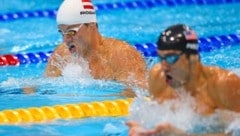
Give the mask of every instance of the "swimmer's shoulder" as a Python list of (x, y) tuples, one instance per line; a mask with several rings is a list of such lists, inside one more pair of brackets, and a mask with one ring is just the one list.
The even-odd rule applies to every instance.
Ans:
[(130, 60), (131, 58), (140, 61), (144, 62), (142, 54), (140, 52), (139, 53), (135, 47), (129, 44), (125, 41), (112, 38), (105, 38), (103, 43), (105, 47), (106, 45), (107, 47), (112, 54), (114, 54), (114, 56), (116, 56), (121, 57), (118, 59), (125, 58), (127, 55)]
[(203, 73), (204, 73), (206, 77), (210, 77), (217, 76), (218, 73), (222, 73), (220, 71), (222, 70), (218, 67), (214, 66), (203, 66), (202, 69), (203, 69)]
[(234, 73), (225, 69), (215, 66), (208, 66), (204, 68), (205, 72), (210, 76), (219, 76), (217, 77), (229, 76), (236, 75)]
[(103, 39), (102, 37), (102, 41), (103, 45), (105, 45), (117, 47), (125, 47), (132, 46), (130, 44), (123, 40), (112, 38), (108, 38), (104, 37)]
[(240, 85), (240, 77), (235, 73), (231, 71), (226, 70), (219, 67), (213, 66), (209, 67), (208, 68), (208, 76), (212, 78), (212, 81), (213, 79), (216, 83), (216, 84), (225, 86), (229, 86), (226, 84), (232, 84), (239, 83)]

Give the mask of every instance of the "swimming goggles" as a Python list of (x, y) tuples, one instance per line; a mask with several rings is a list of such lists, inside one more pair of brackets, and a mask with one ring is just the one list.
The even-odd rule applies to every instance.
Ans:
[(161, 63), (164, 59), (168, 64), (172, 64), (171, 65), (177, 62), (182, 54), (183, 54), (183, 52), (179, 54), (169, 54), (163, 57), (159, 55), (158, 60), (159, 58), (159, 60)]
[(71, 36), (75, 36), (76, 34), (80, 29), (83, 25), (83, 24), (78, 25), (80, 26), (74, 27), (69, 29), (64, 32), (64, 31), (59, 29), (58, 32), (62, 34), (63, 36), (66, 35)]

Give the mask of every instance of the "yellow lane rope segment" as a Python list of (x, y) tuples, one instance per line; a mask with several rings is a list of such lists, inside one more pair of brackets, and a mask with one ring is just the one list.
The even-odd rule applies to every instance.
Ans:
[(127, 99), (107, 100), (99, 102), (97, 101), (92, 102), (88, 103), (70, 104), (61, 105), (49, 106), (37, 107), (25, 108), (27, 109), (22, 108), (13, 110), (9, 109), (1, 111), (0, 112), (0, 124), (4, 125), (5, 124), (13, 124), (45, 122), (60, 119), (77, 119), (91, 117), (107, 117), (114, 116), (112, 117), (121, 116), (127, 116), (128, 114), (129, 107), (133, 99), (129, 98)]

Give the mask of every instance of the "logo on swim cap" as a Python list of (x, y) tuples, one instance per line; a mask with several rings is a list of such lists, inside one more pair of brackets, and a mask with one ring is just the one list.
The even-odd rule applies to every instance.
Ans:
[(186, 48), (189, 49), (194, 50), (198, 50), (198, 44), (194, 43), (187, 43)]
[(94, 7), (90, 0), (64, 0), (60, 7), (59, 8), (57, 14), (57, 24), (60, 25), (58, 24), (72, 25), (76, 24), (89, 23), (96, 22), (96, 15)]
[(159, 51), (160, 50), (180, 50), (188, 54), (197, 54), (198, 52), (198, 41), (196, 33), (189, 27), (185, 25), (179, 24), (168, 27), (164, 32), (162, 32), (159, 38), (157, 43)]
[[(189, 29), (185, 31), (184, 30), (184, 34), (187, 41), (196, 40), (197, 40), (197, 36), (195, 32), (193, 30)], [(198, 50), (198, 44), (194, 43), (189, 43), (191, 42), (187, 43), (186, 47), (187, 49)]]
[(197, 39), (197, 35), (196, 34), (193, 30), (189, 29), (185, 31), (184, 30), (184, 34), (186, 38), (186, 40), (193, 40)]

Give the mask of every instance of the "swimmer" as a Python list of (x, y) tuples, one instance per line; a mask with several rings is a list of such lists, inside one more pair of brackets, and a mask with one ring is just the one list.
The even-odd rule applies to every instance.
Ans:
[(146, 73), (147, 67), (143, 57), (134, 47), (125, 42), (116, 39), (103, 37), (98, 30), (98, 26), (96, 16), (96, 12), (93, 5), (90, 0), (64, 0), (59, 9), (57, 13), (57, 18), (58, 30), (63, 37), (64, 43), (60, 44), (54, 51), (49, 60), (44, 74), (48, 77), (56, 77), (62, 75), (62, 71), (55, 64), (59, 61), (59, 57), (62, 58), (67, 58), (70, 56), (76, 56), (84, 58), (88, 63), (90, 71), (91, 76), (96, 79), (115, 80), (121, 82), (130, 86), (133, 85), (142, 88), (147, 88)]
[[(178, 24), (169, 27), (163, 32), (161, 34), (157, 42), (158, 50), (157, 50), (159, 61), (160, 62), (151, 68), (148, 81), (149, 85), (149, 92), (152, 98), (160, 103), (164, 102), (164, 101), (178, 98), (178, 94), (177, 92), (178, 88), (182, 88), (188, 92), (191, 96), (195, 98), (196, 103), (196, 107), (195, 111), (198, 113), (206, 116), (212, 114), (217, 109), (222, 109), (236, 112), (240, 112), (240, 79), (237, 75), (232, 72), (225, 70), (215, 66), (205, 66), (200, 62), (200, 58), (198, 50), (198, 39), (196, 33), (188, 26), (182, 24)], [(144, 129), (138, 122), (130, 121), (126, 123), (129, 127), (129, 136), (165, 135), (169, 134), (180, 135), (189, 135), (184, 132), (175, 128), (170, 124), (162, 124), (151, 130)], [(226, 135), (228, 134), (206, 134), (206, 136), (217, 136)]]

